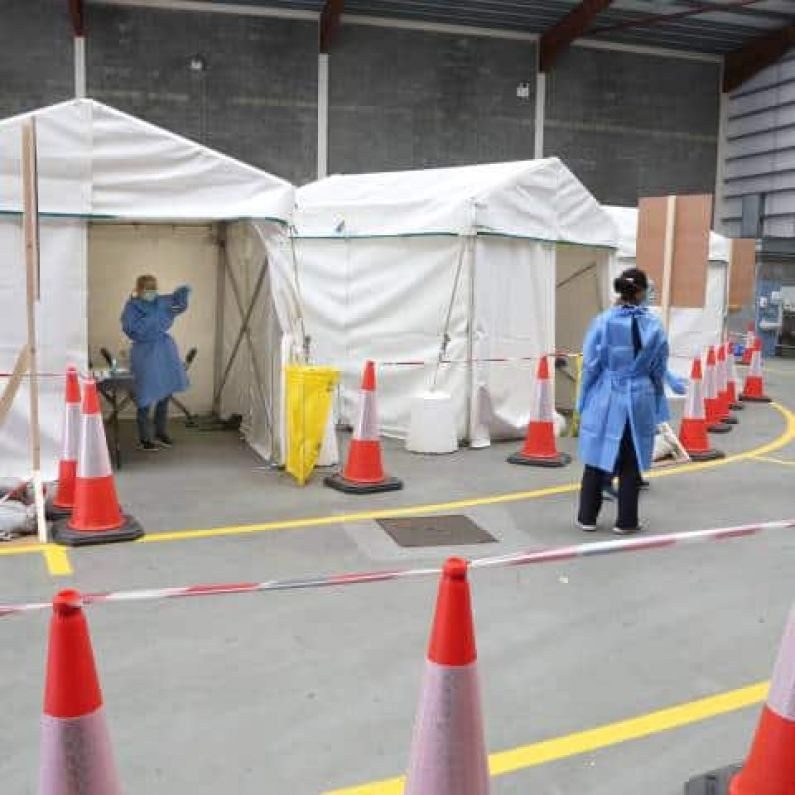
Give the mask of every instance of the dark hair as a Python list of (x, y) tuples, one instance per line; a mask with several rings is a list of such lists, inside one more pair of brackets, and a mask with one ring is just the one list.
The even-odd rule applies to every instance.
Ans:
[(613, 284), (615, 292), (625, 301), (630, 302), (634, 301), (639, 293), (648, 289), (648, 279), (644, 271), (634, 268), (623, 271), (615, 280)]

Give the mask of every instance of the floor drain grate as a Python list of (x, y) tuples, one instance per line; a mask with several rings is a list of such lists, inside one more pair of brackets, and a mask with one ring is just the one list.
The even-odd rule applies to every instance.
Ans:
[(421, 517), (399, 518), (389, 518), (376, 520), (382, 528), (400, 547), (424, 547), (465, 545), (487, 543), (493, 543), (498, 540), (465, 515), (436, 515)]

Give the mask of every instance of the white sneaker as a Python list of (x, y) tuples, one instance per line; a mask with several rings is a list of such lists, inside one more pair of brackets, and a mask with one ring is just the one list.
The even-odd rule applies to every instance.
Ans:
[(622, 536), (636, 534), (641, 532), (644, 527), (642, 523), (638, 523), (637, 527), (631, 528), (621, 528), (617, 526), (613, 528), (613, 533)]
[(584, 524), (578, 520), (575, 520), (575, 526), (581, 530), (585, 532), (595, 532), (597, 529), (597, 525)]

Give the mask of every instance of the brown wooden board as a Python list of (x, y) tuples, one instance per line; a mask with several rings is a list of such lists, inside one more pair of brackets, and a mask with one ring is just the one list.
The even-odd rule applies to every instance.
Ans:
[(639, 268), (645, 271), (656, 287), (658, 301), (660, 300), (663, 281), (665, 237), (667, 202), (667, 197), (653, 197), (649, 198), (641, 198), (639, 205), (636, 251), (636, 261)]
[(754, 285), (756, 265), (756, 239), (732, 239), (731, 244), (729, 270), (729, 309), (737, 309), (744, 306), (752, 301), (754, 293)]

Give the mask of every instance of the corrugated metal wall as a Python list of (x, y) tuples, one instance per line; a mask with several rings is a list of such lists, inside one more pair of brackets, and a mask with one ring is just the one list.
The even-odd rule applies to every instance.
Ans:
[(731, 236), (749, 235), (742, 228), (743, 201), (753, 202), (755, 196), (763, 196), (764, 236), (795, 237), (795, 49), (791, 49), (785, 57), (747, 82), (730, 97), (726, 130), (724, 198), (722, 213), (724, 231)]

